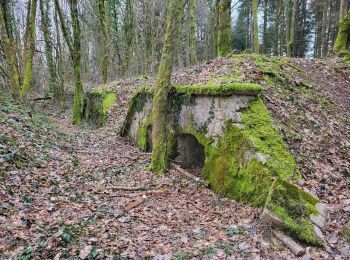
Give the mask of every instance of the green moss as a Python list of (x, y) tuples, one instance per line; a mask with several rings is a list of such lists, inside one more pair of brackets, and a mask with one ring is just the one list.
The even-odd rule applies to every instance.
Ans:
[(138, 128), (137, 137), (137, 141), (136, 139), (137, 145), (142, 151), (146, 152), (151, 149), (147, 146), (149, 145), (148, 138), (149, 138), (148, 134), (148, 130), (151, 125), (151, 117), (150, 117)]
[(280, 179), (277, 179), (272, 188), (271, 196), (265, 206), (270, 209), (273, 213), (283, 221), (284, 225), (284, 230), (293, 236), (304, 242), (314, 245), (322, 245), (322, 241), (318, 239), (315, 235), (313, 226), (309, 219), (310, 214), (318, 215), (316, 205), (319, 201), (309, 194), (298, 188), (298, 187)]
[(265, 105), (262, 100), (258, 98), (252, 101), (248, 109), (242, 113), (242, 123), (246, 126), (242, 131), (243, 135), (253, 143), (257, 152), (270, 156), (269, 157), (266, 163), (267, 165), (274, 175), (284, 179), (292, 178), (296, 179), (300, 177), (300, 175), (295, 160), (289, 153), (287, 148), (279, 135), (277, 130), (273, 125), (271, 117)]
[(348, 40), (350, 31), (350, 10), (347, 15), (339, 22), (339, 28), (338, 33), (333, 49), (334, 52), (337, 53), (346, 50), (348, 44)]
[(176, 93), (180, 93), (192, 95), (228, 95), (232, 94), (245, 95), (255, 95), (259, 94), (262, 90), (261, 86), (257, 84), (241, 83), (214, 84), (208, 83), (209, 84), (204, 84), (184, 85), (176, 86)]
[(89, 121), (95, 125), (99, 126), (103, 126), (107, 119), (107, 114), (112, 105), (117, 102), (117, 93), (110, 89), (97, 89), (90, 92), (86, 93), (84, 113), (84, 118)]
[(231, 123), (229, 121), (226, 126), (225, 133), (220, 139), (218, 144), (217, 149), (206, 149), (206, 155), (207, 159), (203, 169), (203, 174), (209, 182), (214, 191), (239, 201), (245, 202), (257, 206), (262, 206), (265, 202), (272, 182), (271, 177), (271, 173), (268, 168), (256, 159), (246, 160), (247, 153), (253, 149), (251, 142), (244, 135), (241, 130)]
[(104, 97), (102, 104), (102, 113), (105, 114), (106, 114), (111, 107), (111, 106), (117, 102), (117, 94), (114, 92), (112, 92), (108, 94)]

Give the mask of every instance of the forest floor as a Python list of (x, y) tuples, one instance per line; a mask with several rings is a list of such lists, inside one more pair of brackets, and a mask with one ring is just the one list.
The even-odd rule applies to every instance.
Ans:
[[(113, 108), (106, 126), (97, 130), (89, 126), (75, 127), (70, 125), (70, 111), (59, 112), (45, 101), (35, 110), (46, 111), (44, 115), (0, 99), (0, 259), (16, 258), (21, 259), (41, 258), (48, 259), (76, 258), (121, 259), (131, 258), (180, 259), (198, 258), (203, 259), (295, 259), (294, 255), (279, 241), (270, 235), (270, 228), (261, 226), (259, 219), (262, 211), (219, 196), (193, 179), (188, 179), (174, 168), (165, 175), (158, 175), (145, 170), (151, 155), (139, 151), (134, 145), (118, 134), (126, 114), (127, 106), (134, 88), (141, 85), (152, 84), (152, 80), (138, 78), (113, 83), (120, 93), (118, 102)], [(269, 79), (264, 77), (270, 73), (268, 66), (274, 66), (275, 62), (248, 59), (218, 59), (209, 63), (178, 71), (173, 78), (174, 83), (200, 83), (210, 79), (226, 81), (229, 73), (239, 81), (260, 83), (265, 87), (264, 96), (276, 124), (297, 161), (304, 177), (298, 184), (317, 196), (329, 205), (330, 211), (325, 230), (328, 249), (312, 248), (308, 251), (314, 259), (345, 259), (350, 250), (339, 230), (350, 217), (350, 200), (349, 147), (350, 125), (348, 120), (350, 97), (350, 72), (337, 61), (316, 61), (292, 60)]]

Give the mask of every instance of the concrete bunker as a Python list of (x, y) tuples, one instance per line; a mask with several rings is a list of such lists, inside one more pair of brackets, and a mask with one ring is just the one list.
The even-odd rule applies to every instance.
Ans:
[[(189, 167), (203, 163), (202, 175), (209, 183), (213, 191), (238, 201), (248, 203), (254, 206), (264, 207), (266, 212), (273, 216), (271, 219), (279, 219), (279, 228), (300, 240), (309, 244), (322, 245), (323, 241), (310, 219), (311, 215), (318, 215), (318, 200), (292, 183), (301, 176), (296, 163), (273, 124), (268, 110), (260, 94), (262, 87), (255, 84), (233, 83), (220, 85), (208, 83), (203, 85), (195, 85), (173, 86), (168, 97), (168, 140), (166, 144), (169, 156), (182, 162), (184, 167)], [(144, 151), (151, 151), (150, 134), (152, 125), (152, 107), (153, 87), (144, 87), (139, 89), (130, 103), (128, 113), (121, 134), (131, 139)]]

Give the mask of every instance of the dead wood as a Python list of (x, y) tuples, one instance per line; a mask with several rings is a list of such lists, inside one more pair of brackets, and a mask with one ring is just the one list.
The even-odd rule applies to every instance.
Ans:
[(291, 238), (279, 231), (274, 230), (273, 233), (273, 234), (287, 246), (295, 256), (300, 256), (305, 253), (305, 249), (297, 243)]

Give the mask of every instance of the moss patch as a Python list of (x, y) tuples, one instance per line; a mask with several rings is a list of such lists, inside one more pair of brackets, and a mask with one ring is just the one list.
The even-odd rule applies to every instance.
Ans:
[(84, 118), (91, 123), (97, 126), (103, 126), (106, 122), (107, 118), (107, 114), (109, 110), (117, 101), (117, 94), (115, 91), (107, 89), (99, 89), (86, 93), (85, 99)]
[(304, 242), (314, 245), (322, 245), (322, 241), (318, 239), (315, 235), (313, 226), (309, 219), (310, 214), (318, 215), (316, 205), (319, 201), (309, 194), (298, 188), (298, 187), (280, 179), (278, 179), (273, 183), (271, 196), (266, 203), (266, 207), (270, 209), (273, 213), (283, 221), (284, 225), (284, 230), (293, 236)]
[(262, 87), (259, 84), (240, 83), (213, 84), (209, 83), (205, 84), (183, 85), (177, 86), (175, 88), (176, 93), (182, 94), (197, 95), (229, 95), (233, 94), (242, 95), (258, 95), (262, 91)]
[(273, 174), (275, 176), (285, 179), (298, 179), (300, 176), (296, 163), (286, 147), (277, 130), (273, 125), (271, 117), (265, 105), (262, 100), (259, 98), (252, 101), (248, 109), (242, 113), (242, 123), (246, 126), (242, 131), (243, 135), (252, 142), (256, 151), (269, 156), (266, 164)]

